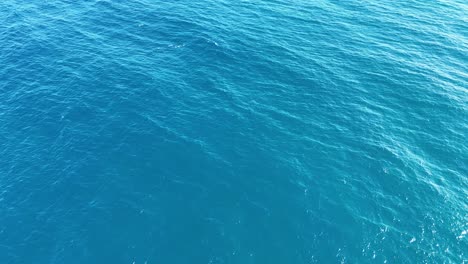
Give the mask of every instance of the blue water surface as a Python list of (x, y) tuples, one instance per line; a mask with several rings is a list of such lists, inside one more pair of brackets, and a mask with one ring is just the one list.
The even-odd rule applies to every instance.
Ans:
[(60, 0), (2, 0), (0, 8), (0, 263), (64, 263), (68, 264), (121, 263), (137, 264), (220, 263), (259, 264), (348, 263), (468, 263), (468, 3), (463, 0), (345, 0), (245, 0), (241, 1), (215, 0), (96, 0), (82, 1)]

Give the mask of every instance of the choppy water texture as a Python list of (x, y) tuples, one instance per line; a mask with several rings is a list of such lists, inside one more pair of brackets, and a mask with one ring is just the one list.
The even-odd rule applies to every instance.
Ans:
[(51, 1), (6, 0), (0, 3), (0, 263), (214, 263), (460, 263), (468, 261), (468, 177), (468, 4), (462, 0), (355, 1), (321, 0), (229, 1), (225, 0)]

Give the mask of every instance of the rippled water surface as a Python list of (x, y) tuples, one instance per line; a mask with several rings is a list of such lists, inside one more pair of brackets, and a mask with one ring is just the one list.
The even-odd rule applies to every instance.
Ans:
[(465, 263), (468, 259), (468, 3), (462, 0), (360, 0), (272, 0), (202, 0), (72, 1), (4, 0), (0, 5), (0, 263), (172, 263), (271, 263)]

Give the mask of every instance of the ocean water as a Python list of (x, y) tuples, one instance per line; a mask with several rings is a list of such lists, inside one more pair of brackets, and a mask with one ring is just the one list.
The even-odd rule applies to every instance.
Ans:
[(317, 0), (250, 0), (238, 1), (216, 0), (134, 0), (46, 1), (2, 0), (0, 8), (0, 263), (127, 263), (132, 264), (223, 263), (467, 263), (468, 252), (468, 3), (462, 0), (363, 0), (359, 1)]

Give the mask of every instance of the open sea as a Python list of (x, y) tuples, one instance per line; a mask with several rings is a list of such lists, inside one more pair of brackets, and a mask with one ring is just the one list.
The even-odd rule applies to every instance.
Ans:
[(346, 263), (468, 263), (468, 2), (464, 0), (175, 0), (46, 0), (1, 0), (0, 7), (0, 264), (283, 264)]

